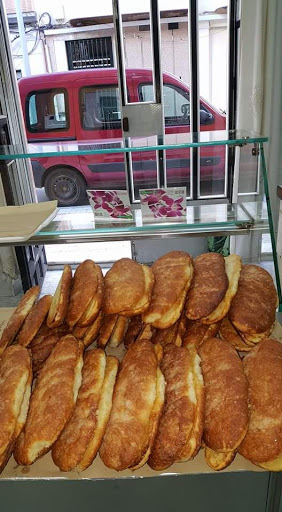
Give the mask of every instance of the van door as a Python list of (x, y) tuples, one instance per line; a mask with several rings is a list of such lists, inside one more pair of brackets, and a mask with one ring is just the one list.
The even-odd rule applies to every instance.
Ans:
[[(74, 108), (75, 121), (77, 129), (77, 139), (82, 142), (95, 143), (95, 148), (120, 148), (122, 139), (121, 122), (121, 112), (118, 88), (117, 77), (109, 76), (105, 74), (105, 78), (98, 78), (92, 79), (91, 75), (75, 81), (74, 86), (75, 110)], [(86, 178), (88, 187), (95, 189), (126, 189), (126, 184), (124, 158), (123, 153), (114, 153), (112, 154), (79, 155), (80, 165), (83, 173)]]
[[(165, 132), (169, 137), (166, 138), (166, 142), (172, 144), (179, 144), (187, 142), (188, 138), (186, 134), (190, 132), (190, 96), (188, 88), (184, 88), (180, 82), (171, 76), (164, 75), (163, 91), (163, 95), (165, 126)], [(190, 149), (180, 149), (166, 150), (166, 180), (167, 186), (187, 186), (187, 196), (192, 198), (192, 182), (190, 178)], [(224, 178), (224, 148), (202, 148), (200, 159), (200, 171), (206, 180), (211, 180), (214, 176), (214, 170), (218, 173), (219, 178)], [(216, 114), (206, 107), (202, 99), (200, 103), (200, 108), (205, 114), (205, 123), (201, 123), (201, 131), (210, 131), (215, 129), (216, 123)], [(152, 101), (153, 93), (153, 87), (151, 81), (143, 82), (136, 83), (139, 101)], [(216, 129), (222, 129), (222, 124)], [(206, 122), (207, 118), (209, 118), (210, 122)], [(200, 118), (204, 120), (204, 115)]]
[[(187, 134), (190, 130), (190, 104), (189, 91), (185, 91), (173, 83), (165, 82), (163, 85), (163, 97), (165, 125), (165, 134), (170, 136), (165, 141), (172, 144), (181, 143), (181, 134)], [(190, 195), (190, 149), (179, 149), (166, 150), (166, 186), (186, 186), (188, 198)], [(152, 101), (153, 95), (153, 87), (151, 82), (138, 83), (138, 89), (139, 101)], [(182, 142), (187, 141), (187, 137), (183, 136)]]

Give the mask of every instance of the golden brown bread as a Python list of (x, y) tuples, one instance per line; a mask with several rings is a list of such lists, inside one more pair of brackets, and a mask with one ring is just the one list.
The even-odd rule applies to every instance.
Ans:
[(205, 412), (204, 442), (211, 449), (218, 452), (233, 452), (240, 444), (246, 435), (248, 424), (248, 396), (247, 381), (243, 371), (242, 363), (235, 349), (228, 343), (218, 338), (209, 338), (200, 346), (199, 351), (206, 393)]
[(241, 332), (251, 334), (262, 333), (271, 328), (275, 320), (275, 316), (277, 303), (277, 293), (271, 275), (264, 269), (255, 265), (243, 265), (239, 281), (238, 290), (236, 295), (232, 302), (229, 313), (229, 318), (236, 328)]
[(17, 441), (14, 453), (14, 457), (18, 464), (26, 465), (30, 465), (39, 457), (48, 452), (60, 434), (72, 413), (76, 400), (81, 381), (81, 372), (83, 361), (82, 353), (83, 349), (82, 343), (77, 341), (73, 336), (67, 335), (58, 342), (39, 374), (33, 391), (31, 397), (29, 410), (25, 426)]
[(65, 265), (63, 271), (61, 278), (56, 289), (48, 315), (47, 319), (47, 323), (48, 327), (52, 328), (57, 327), (63, 323), (65, 319), (67, 312), (72, 282), (72, 271), (70, 265)]
[(249, 427), (245, 438), (239, 448), (239, 453), (249, 460), (264, 467), (266, 463), (273, 461), (280, 458), (280, 470), (282, 470), (282, 356), (282, 345), (277, 340), (271, 339), (266, 339), (254, 347), (249, 354), (245, 356), (243, 363), (244, 371), (247, 378), (249, 389), (249, 398), (250, 418)]
[(114, 393), (112, 410), (100, 450), (100, 455), (105, 465), (118, 471), (128, 468), (140, 467), (140, 463), (144, 464), (148, 458), (155, 434), (163, 403), (165, 382), (159, 369), (157, 356), (151, 342), (147, 340), (138, 340), (130, 346), (121, 364), (121, 368), (118, 374)]
[(149, 307), (143, 315), (143, 321), (150, 324), (159, 329), (164, 329), (169, 327), (175, 323), (180, 317), (184, 304), (187, 292), (191, 283), (193, 275), (193, 267), (192, 258), (186, 253), (182, 251), (172, 251), (159, 258), (152, 266), (155, 280), (152, 297)]
[(120, 314), (129, 317), (139, 315), (145, 312), (148, 308), (151, 300), (154, 283), (154, 275), (152, 269), (146, 265), (142, 265), (143, 272), (144, 274), (145, 286), (143, 295), (139, 301), (135, 305), (132, 309), (125, 310), (120, 312)]
[(142, 319), (141, 315), (138, 315), (131, 318), (124, 338), (124, 345), (127, 350), (131, 344), (135, 342), (142, 329), (143, 325)]
[(188, 319), (187, 319), (185, 311), (182, 311), (182, 313), (177, 323), (177, 330), (176, 337), (174, 341), (175, 345), (178, 346), (182, 346), (187, 328)]
[(128, 323), (128, 318), (123, 316), (118, 316), (116, 323), (110, 338), (109, 343), (109, 347), (114, 348), (118, 347), (121, 343), (122, 342), (127, 329)]
[(163, 346), (168, 345), (166, 344), (172, 343), (177, 346), (181, 346), (185, 335), (187, 324), (187, 319), (185, 313), (186, 312), (182, 312), (180, 318), (171, 326), (165, 329), (156, 329), (152, 337), (152, 341), (154, 344), (159, 343)]
[(36, 376), (43, 366), (46, 360), (51, 353), (54, 347), (63, 336), (69, 334), (69, 328), (66, 324), (62, 324), (55, 328), (49, 328), (44, 326), (40, 330), (36, 336), (32, 341), (29, 348), (30, 348), (32, 360), (32, 367), (34, 376)]
[(91, 260), (86, 260), (78, 266), (74, 274), (72, 286), (66, 319), (66, 323), (72, 328), (79, 320), (85, 312), (96, 294), (98, 283), (98, 272), (95, 263)]
[[(139, 339), (144, 339), (152, 341), (152, 339), (154, 332), (154, 328), (150, 327), (152, 326), (148, 324), (143, 324), (142, 328), (136, 339), (136, 341), (141, 340)], [(156, 344), (155, 346), (155, 351), (156, 349)], [(162, 357), (158, 360), (160, 361)]]
[(224, 452), (226, 453), (218, 452), (214, 451), (207, 447), (205, 447), (205, 457), (206, 461), (210, 468), (216, 471), (220, 471), (224, 469), (230, 465), (233, 461), (236, 455), (236, 452)]
[(112, 315), (103, 314), (102, 317), (101, 324), (97, 341), (97, 346), (100, 348), (104, 348), (108, 342), (111, 336), (116, 324), (118, 319), (118, 314)]
[(97, 317), (102, 305), (103, 298), (104, 292), (104, 278), (101, 269), (99, 265), (95, 264), (95, 266), (97, 273), (97, 290), (87, 309), (78, 321), (78, 326), (84, 327), (91, 326)]
[(183, 337), (183, 346), (193, 346), (197, 348), (207, 339), (211, 337), (215, 337), (218, 333), (220, 328), (221, 322), (218, 322), (214, 324), (208, 325), (203, 324), (199, 321), (195, 321), (189, 320), (186, 331)]
[(82, 341), (85, 347), (87, 347), (93, 343), (97, 338), (101, 328), (103, 319), (103, 315), (102, 311), (100, 311), (97, 317), (94, 321), (92, 325), (86, 328), (87, 330), (83, 336)]
[(164, 409), (160, 422), (159, 427), (149, 460), (149, 464), (152, 469), (158, 470), (162, 470), (167, 468), (176, 461), (187, 460), (192, 457), (200, 447), (203, 427), (203, 397), (204, 393), (202, 377), (199, 368), (199, 357), (184, 347), (178, 347), (173, 344), (169, 344), (164, 347), (164, 354), (161, 366), (166, 382), (165, 402)]
[(156, 329), (152, 337), (152, 343), (157, 344), (155, 343), (160, 343), (163, 347), (168, 344), (172, 343), (175, 344), (176, 337), (177, 335), (178, 325), (178, 321), (171, 326), (165, 329)]
[[(91, 464), (98, 451), (110, 412), (112, 403), (112, 396), (116, 375), (118, 368), (118, 360), (110, 356), (107, 358), (103, 349), (97, 349), (86, 352), (84, 359), (84, 363), (82, 373), (82, 381), (73, 415), (55, 443), (52, 450), (52, 456), (55, 463), (62, 471), (69, 471), (75, 468), (79, 470), (83, 470)], [(109, 381), (110, 378), (110, 389), (107, 390), (106, 401), (104, 395), (103, 386), (105, 390), (105, 380)]]
[(248, 345), (249, 341), (251, 344), (255, 344), (261, 342), (263, 339), (268, 338), (269, 338), (274, 328), (274, 323), (268, 330), (262, 333), (251, 334), (245, 333), (240, 333), (242, 338)]
[(142, 265), (128, 258), (122, 258), (115, 263), (105, 276), (105, 282), (103, 310), (106, 314), (114, 314), (123, 312), (129, 310), (135, 309), (136, 304), (143, 298), (145, 290), (145, 277)]
[(207, 316), (201, 319), (202, 322), (209, 325), (216, 323), (222, 320), (227, 314), (229, 310), (232, 301), (237, 292), (239, 279), (242, 266), (241, 256), (234, 254), (232, 254), (224, 258), (225, 264), (225, 268), (228, 279), (228, 287), (225, 295), (223, 299), (219, 304), (214, 311), (213, 311)]
[(30, 312), (26, 318), (17, 336), (16, 341), (19, 344), (25, 347), (27, 347), (36, 335), (44, 321), (48, 313), (52, 300), (52, 295), (45, 295), (33, 306)]
[(194, 264), (194, 277), (187, 297), (186, 308), (186, 315), (191, 320), (198, 320), (208, 316), (215, 310), (224, 298), (228, 288), (228, 280), (225, 268), (225, 261), (223, 256), (217, 253), (205, 253), (195, 258), (193, 262)]
[(191, 434), (187, 444), (179, 454), (180, 460), (188, 460), (194, 458), (197, 454), (201, 447), (204, 425), (205, 399), (205, 392), (203, 378), (200, 364), (200, 360), (197, 349), (193, 346), (187, 348), (190, 354), (192, 365), (194, 394), (195, 406), (195, 414)]
[(112, 406), (113, 393), (119, 364), (119, 361), (113, 356), (107, 356), (105, 375), (98, 406), (97, 421), (94, 434), (87, 446), (86, 450), (79, 464), (78, 469), (81, 471), (87, 468), (91, 464), (97, 453), (100, 447), (105, 431), (109, 418)]
[(21, 299), (16, 309), (9, 320), (2, 333), (0, 340), (0, 357), (8, 345), (12, 344), (14, 340), (24, 321), (31, 310), (40, 291), (39, 286), (34, 286), (27, 291)]
[(252, 347), (246, 344), (241, 337), (232, 324), (227, 316), (226, 316), (221, 323), (219, 333), (221, 338), (229, 343), (234, 346), (234, 348), (238, 351), (244, 352), (248, 352), (250, 351)]
[(25, 422), (27, 410), (32, 377), (31, 362), (28, 350), (18, 345), (15, 345), (8, 348), (4, 353), (0, 361), (0, 472), (3, 470), (13, 450), (14, 444)]
[(60, 335), (55, 334), (51, 335), (45, 337), (39, 345), (39, 343), (31, 348), (32, 362), (32, 367), (34, 376), (36, 376), (43, 366), (45, 362), (48, 358), (56, 344), (60, 341)]
[(77, 338), (78, 339), (82, 339), (85, 334), (89, 328), (90, 327), (80, 327), (77, 325), (71, 332), (73, 336)]

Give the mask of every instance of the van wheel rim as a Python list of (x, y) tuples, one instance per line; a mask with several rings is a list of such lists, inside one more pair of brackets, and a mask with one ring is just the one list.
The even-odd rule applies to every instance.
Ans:
[(62, 175), (55, 179), (53, 183), (53, 192), (56, 199), (62, 202), (74, 202), (78, 199), (79, 195), (79, 188), (76, 181), (70, 177), (66, 175)]

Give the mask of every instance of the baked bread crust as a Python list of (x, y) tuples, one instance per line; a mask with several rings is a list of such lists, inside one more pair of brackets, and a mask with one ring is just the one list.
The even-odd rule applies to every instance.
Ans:
[(118, 319), (118, 314), (112, 315), (102, 314), (101, 324), (97, 341), (97, 346), (100, 348), (104, 348), (107, 344), (113, 332)]
[(114, 348), (118, 347), (121, 343), (127, 330), (129, 318), (122, 316), (118, 316), (115, 326), (110, 338), (109, 343), (109, 347)]
[(66, 324), (62, 324), (57, 327), (52, 329), (45, 327), (41, 328), (39, 332), (32, 341), (29, 348), (31, 353), (32, 361), (32, 367), (34, 375), (36, 376), (43, 366), (45, 362), (51, 353), (54, 347), (59, 341), (65, 335), (69, 334), (69, 328)]
[(100, 311), (97, 317), (94, 321), (92, 325), (86, 328), (87, 329), (85, 333), (82, 338), (82, 341), (85, 347), (87, 347), (93, 343), (97, 338), (100, 331), (102, 325), (103, 317), (102, 311)]
[(17, 343), (25, 347), (27, 347), (36, 335), (44, 321), (49, 311), (52, 300), (52, 295), (45, 295), (33, 306), (30, 312), (26, 318), (18, 334), (16, 339)]
[(220, 338), (226, 341), (232, 345), (233, 345), (236, 350), (238, 351), (245, 352), (249, 352), (252, 348), (252, 347), (246, 344), (234, 327), (227, 316), (222, 320), (219, 331)]
[(25, 418), (21, 416), (21, 408), (28, 385), (30, 390), (32, 372), (31, 371), (31, 360), (28, 350), (18, 345), (15, 345), (8, 348), (4, 353), (0, 362), (0, 454), (0, 465), (2, 470), (11, 453), (11, 447), (19, 434)]
[(183, 346), (195, 346), (197, 349), (205, 340), (210, 337), (215, 337), (218, 333), (220, 328), (221, 322), (218, 322), (214, 324), (208, 325), (203, 324), (199, 321), (195, 321), (189, 320), (183, 341)]
[[(93, 438), (99, 422), (100, 416), (104, 416), (103, 422), (104, 428), (109, 415), (110, 403), (105, 414), (99, 407), (104, 381), (106, 377), (106, 372), (109, 373), (109, 363), (114, 365), (115, 376), (118, 368), (118, 362), (116, 358), (110, 358), (108, 362), (105, 352), (101, 349), (95, 349), (85, 353), (82, 374), (82, 381), (73, 415), (55, 443), (52, 449), (52, 455), (54, 463), (63, 471), (70, 471), (71, 469), (78, 468), (82, 470), (81, 463)], [(91, 456), (88, 455), (87, 465), (83, 464), (83, 470), (92, 462), (99, 448), (102, 439), (100, 431), (100, 435), (91, 451)], [(106, 368), (108, 364), (108, 371)]]
[(131, 318), (124, 338), (124, 345), (126, 349), (128, 349), (130, 345), (134, 343), (136, 340), (142, 329), (143, 325), (142, 319), (141, 315), (139, 315)]
[[(195, 387), (193, 361), (195, 354), (190, 353), (186, 347), (178, 347), (171, 343), (165, 346), (163, 359), (161, 363), (161, 367), (166, 383), (165, 403), (157, 434), (149, 460), (150, 467), (155, 470), (162, 470), (167, 468), (175, 462), (182, 460), (188, 460), (195, 452), (200, 445), (201, 436), (203, 427), (203, 406), (199, 416), (200, 422), (196, 424), (196, 419), (198, 403)], [(192, 435), (194, 437), (192, 446), (190, 442)], [(202, 383), (202, 395), (203, 393), (203, 381)]]
[(215, 310), (206, 317), (202, 318), (201, 321), (206, 324), (210, 325), (220, 321), (226, 316), (230, 308), (231, 303), (237, 292), (238, 288), (239, 279), (241, 271), (242, 265), (241, 256), (234, 254), (232, 254), (224, 258), (225, 264), (225, 269), (228, 279), (228, 287), (225, 295), (223, 299), (219, 304)]
[(103, 297), (104, 293), (104, 278), (101, 269), (99, 265), (95, 264), (95, 266), (97, 273), (97, 289), (96, 293), (94, 297), (90, 303), (87, 309), (84, 313), (79, 320), (77, 325), (81, 327), (85, 327), (90, 326), (94, 322), (97, 317), (102, 306)]
[(277, 293), (271, 275), (264, 269), (255, 265), (243, 265), (239, 281), (237, 293), (232, 302), (229, 313), (229, 317), (231, 321), (238, 330), (244, 333), (255, 334), (264, 332), (271, 328), (275, 320), (276, 309), (277, 305)]
[(223, 256), (217, 253), (206, 253), (199, 256), (194, 259), (194, 277), (187, 297), (186, 308), (186, 316), (192, 320), (198, 320), (208, 316), (215, 310), (224, 298), (228, 288), (228, 279), (225, 268), (225, 261)]
[(175, 323), (179, 318), (182, 312), (187, 292), (191, 283), (193, 275), (193, 265), (191, 256), (183, 251), (172, 251), (162, 256), (152, 265), (155, 281), (151, 301), (148, 309), (143, 316), (143, 321), (150, 324), (159, 329), (164, 329), (169, 327)]
[(263, 463), (275, 460), (282, 455), (282, 345), (277, 340), (271, 339), (265, 339), (260, 344), (256, 345), (244, 359), (243, 364), (245, 374), (248, 381), (249, 389), (249, 396), (250, 418), (248, 432), (239, 449), (239, 453), (249, 460), (255, 463)]
[(78, 266), (74, 274), (68, 309), (66, 317), (66, 323), (72, 328), (79, 320), (85, 312), (96, 294), (98, 283), (98, 272), (95, 263), (91, 260), (86, 260)]
[(215, 471), (220, 471), (224, 469), (230, 465), (233, 461), (236, 455), (236, 452), (224, 452), (226, 453), (218, 452), (214, 451), (207, 447), (205, 447), (205, 459), (209, 467)]
[(152, 430), (155, 430), (156, 419), (154, 409), (155, 402), (158, 398), (157, 391), (157, 380), (158, 360), (154, 347), (150, 341), (142, 339), (137, 341), (130, 346), (121, 364), (114, 391), (112, 410), (100, 450), (100, 456), (107, 467), (120, 471), (127, 468), (138, 466), (141, 460), (144, 464), (149, 455), (150, 445), (153, 441)]
[(83, 362), (82, 354), (84, 346), (71, 335), (67, 335), (58, 342), (39, 374), (33, 391), (31, 397), (29, 410), (25, 427), (18, 439), (14, 453), (15, 460), (20, 464), (25, 465), (30, 465), (39, 457), (48, 452), (60, 434), (71, 415), (77, 398), (78, 391), (81, 381), (81, 370)]
[(47, 323), (48, 327), (52, 328), (57, 327), (63, 323), (65, 319), (67, 312), (68, 308), (72, 282), (72, 270), (70, 265), (65, 265), (63, 271), (62, 275), (55, 292), (49, 311), (47, 319)]
[(142, 265), (128, 258), (122, 258), (115, 263), (105, 276), (105, 287), (104, 294), (103, 311), (107, 314), (114, 314), (135, 309), (136, 305), (143, 297), (145, 290), (145, 277)]
[(228, 452), (236, 450), (246, 435), (248, 424), (248, 392), (247, 381), (243, 371), (242, 363), (235, 349), (228, 343), (218, 338), (209, 338), (199, 347), (199, 352), (205, 387), (206, 398), (205, 415), (204, 441), (207, 446), (213, 450), (219, 452)]
[(16, 309), (12, 315), (2, 333), (0, 340), (0, 356), (4, 351), (8, 345), (9, 345), (13, 342), (23, 323), (33, 306), (40, 291), (40, 287), (36, 285), (28, 290), (21, 299)]

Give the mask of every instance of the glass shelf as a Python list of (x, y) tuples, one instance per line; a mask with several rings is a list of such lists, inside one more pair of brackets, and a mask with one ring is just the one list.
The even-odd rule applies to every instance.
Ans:
[[(252, 202), (243, 204), (222, 204), (187, 206), (187, 213), (185, 221), (175, 221), (144, 223), (142, 219), (141, 209), (137, 208), (133, 211), (134, 219), (130, 222), (121, 222), (95, 221), (93, 213), (90, 206), (81, 207), (78, 214), (75, 207), (69, 208), (60, 208), (55, 218), (44, 228), (25, 243), (28, 244), (47, 244), (115, 240), (126, 240), (187, 236), (207, 236), (242, 234), (249, 234), (250, 230), (258, 229), (264, 232), (268, 232), (268, 222), (264, 215), (259, 216), (259, 211), (264, 212), (263, 208), (254, 207)], [(255, 208), (256, 215), (252, 215)]]
[(253, 143), (262, 143), (267, 142), (268, 138), (254, 133), (241, 130), (234, 131), (204, 131), (197, 133), (184, 133), (166, 134), (163, 141), (157, 134), (149, 137), (135, 137), (124, 139), (106, 139), (97, 141), (69, 141), (49, 142), (28, 144), (26, 153), (22, 145), (14, 145), (0, 146), (0, 160), (4, 160), (26, 158), (32, 158), (81, 155), (118, 153), (147, 151), (171, 149), (181, 149), (195, 147), (200, 147), (222, 145), (241, 145)]

